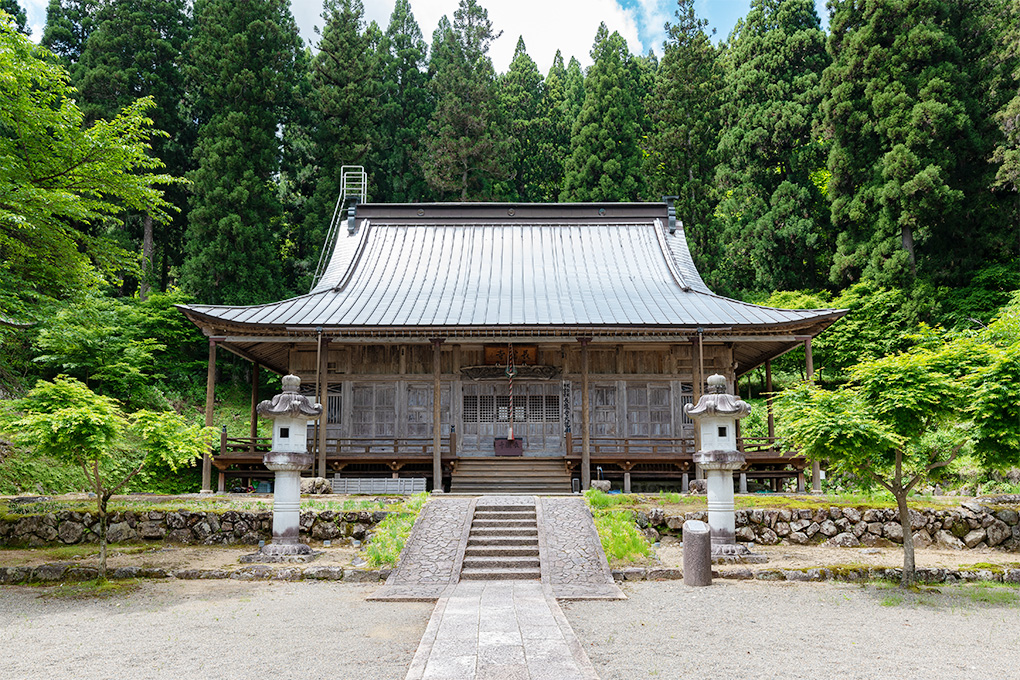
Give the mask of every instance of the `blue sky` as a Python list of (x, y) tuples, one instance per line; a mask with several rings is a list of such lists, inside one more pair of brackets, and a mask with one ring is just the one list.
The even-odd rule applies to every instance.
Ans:
[[(605, 22), (611, 30), (620, 31), (633, 53), (645, 53), (651, 48), (661, 55), (665, 22), (673, 19), (677, 0), (478, 0), (487, 10), (496, 30), (503, 30), (503, 35), (493, 43), (491, 53), (497, 71), (505, 71), (512, 57), (518, 36), (524, 37), (529, 53), (545, 74), (557, 49), (561, 49), (566, 60), (575, 55), (584, 66), (590, 63), (589, 51), (600, 22)], [(716, 31), (716, 41), (725, 39), (739, 18), (746, 15), (751, 0), (696, 0), (697, 11)], [(459, 0), (411, 0), (412, 9), (428, 43), (441, 15), (452, 15)], [(321, 25), (322, 0), (292, 0), (292, 10), (306, 40), (315, 41), (314, 25)], [(35, 40), (41, 37), (48, 0), (19, 0), (27, 9)], [(395, 0), (363, 0), (368, 20), (375, 20), (385, 29)], [(817, 10), (825, 23), (824, 0), (815, 0)]]

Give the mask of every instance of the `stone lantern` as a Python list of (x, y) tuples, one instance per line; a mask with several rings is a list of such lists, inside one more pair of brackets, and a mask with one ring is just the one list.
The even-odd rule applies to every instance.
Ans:
[(693, 459), (706, 472), (707, 484), (708, 522), (711, 529), (712, 556), (714, 560), (750, 561), (751, 553), (746, 547), (735, 543), (735, 526), (733, 472), (742, 467), (745, 462), (744, 454), (738, 451), (736, 432), (738, 420), (750, 414), (751, 406), (739, 398), (727, 393), (725, 376), (715, 374), (707, 379), (707, 393), (702, 396), (696, 405), (688, 404), (684, 409), (688, 416), (695, 421), (701, 436), (701, 449), (695, 453)]
[(310, 547), (299, 542), (300, 499), (300, 473), (313, 463), (314, 454), (307, 451), (307, 432), (308, 422), (319, 417), (323, 409), (321, 404), (314, 404), (306, 397), (298, 393), (300, 378), (294, 375), (288, 375), (282, 378), (283, 393), (257, 404), (257, 415), (274, 420), (271, 451), (264, 454), (263, 461), (267, 468), (275, 472), (273, 515), (273, 534), (272, 543), (261, 548), (263, 556), (280, 557), (311, 554)]

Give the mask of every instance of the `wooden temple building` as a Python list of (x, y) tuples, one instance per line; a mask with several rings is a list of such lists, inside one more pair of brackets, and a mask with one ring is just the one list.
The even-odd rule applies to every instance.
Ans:
[[(586, 489), (593, 475), (619, 480), (628, 491), (633, 480), (680, 481), (694, 475), (695, 432), (682, 407), (699, 397), (708, 375), (721, 373), (733, 389), (738, 378), (763, 364), (769, 377), (771, 360), (792, 349), (806, 345), (810, 375), (810, 340), (844, 314), (843, 310), (785, 310), (754, 305), (715, 295), (703, 282), (691, 259), (682, 226), (667, 203), (504, 204), (500, 203), (412, 204), (357, 204), (338, 230), (324, 271), (308, 294), (275, 303), (251, 306), (188, 305), (180, 308), (210, 338), (207, 420), (211, 421), (216, 348), (228, 350), (278, 374), (294, 373), (325, 408), (310, 445), (315, 452), (317, 477), (428, 477), (430, 487), (456, 491), (570, 491), (572, 483)], [(797, 477), (803, 490), (804, 459), (776, 450), (770, 412), (768, 437), (738, 440), (748, 459), (745, 475), (772, 478)], [(228, 439), (204, 462), (203, 490), (211, 490), (212, 465), (225, 477), (257, 474), (267, 441), (257, 439), (253, 422), (251, 439)]]

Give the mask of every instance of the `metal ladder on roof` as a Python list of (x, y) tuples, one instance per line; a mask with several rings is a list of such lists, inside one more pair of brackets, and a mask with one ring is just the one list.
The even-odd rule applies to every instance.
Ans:
[(349, 215), (358, 203), (367, 202), (367, 191), (368, 187), (367, 174), (363, 166), (343, 165), (341, 169), (340, 191), (313, 278), (312, 289), (316, 287), (328, 266), (335, 248), (340, 225), (344, 219), (354, 215)]

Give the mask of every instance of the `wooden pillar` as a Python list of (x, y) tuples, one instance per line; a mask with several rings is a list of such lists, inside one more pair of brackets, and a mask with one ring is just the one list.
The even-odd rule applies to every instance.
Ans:
[(803, 470), (797, 470), (797, 494), (805, 494), (805, 475)]
[(431, 340), (433, 347), (433, 492), (443, 493), (442, 478), (441, 445), (441, 346), (445, 339), (435, 338)]
[(250, 427), (250, 434), (249, 453), (254, 453), (255, 449), (255, 441), (257, 437), (258, 430), (257, 415), (256, 411), (258, 402), (259, 390), (259, 364), (253, 362), (252, 370), (251, 387)]
[[(207, 382), (205, 412), (205, 424), (208, 428), (213, 426), (213, 415), (215, 388), (215, 375), (216, 347), (218, 340), (210, 337), (207, 373)], [(212, 493), (211, 482), (211, 456), (209, 451), (204, 451), (202, 463), (202, 474), (201, 493)]]
[(581, 345), (582, 395), (582, 424), (581, 490), (583, 494), (590, 486), (591, 479), (590, 460), (591, 447), (590, 436), (590, 410), (589, 377), (590, 368), (589, 363), (589, 352), (588, 348), (591, 338), (577, 338)]
[(623, 493), (627, 494), (631, 494), (631, 475), (630, 471), (625, 471), (623, 478)]
[(682, 472), (682, 493), (687, 493), (689, 490), (689, 472)]
[(328, 375), (327, 371), (329, 338), (319, 337), (319, 359), (317, 369), (317, 389), (319, 393), (319, 402), (323, 408), (318, 420), (317, 461), (317, 477), (326, 478), (326, 445), (328, 414)]
[[(814, 375), (814, 371), (811, 339), (810, 337), (805, 340), (806, 377), (808, 381), (813, 381)], [(821, 494), (821, 476), (820, 461), (814, 460), (812, 463), (812, 494)]]
[(747, 476), (746, 471), (740, 471), (739, 476), (739, 491), (742, 495), (748, 493), (747, 486)]
[[(694, 406), (699, 403), (702, 393), (704, 382), (704, 378), (702, 369), (703, 365), (703, 338), (699, 332), (698, 341), (692, 341), (692, 397)], [(694, 448), (695, 452), (700, 451), (701, 447), (700, 427), (696, 423), (693, 430)], [(701, 467), (696, 464), (694, 471), (694, 477), (697, 481), (703, 478)]]

